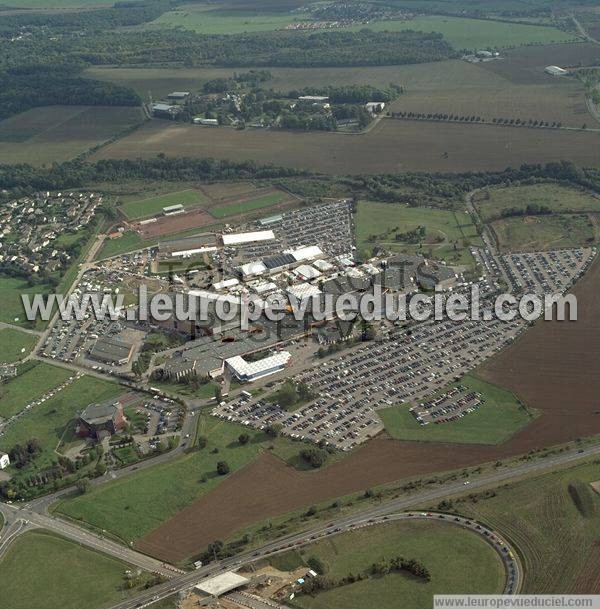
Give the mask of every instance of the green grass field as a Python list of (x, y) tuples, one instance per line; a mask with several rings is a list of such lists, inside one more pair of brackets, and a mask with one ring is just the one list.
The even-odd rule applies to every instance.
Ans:
[(25, 317), (21, 296), (23, 294), (33, 295), (39, 293), (47, 293), (50, 288), (47, 286), (30, 286), (26, 280), (18, 278), (0, 276), (0, 321), (14, 325), (30, 327), (32, 325)]
[(29, 609), (42, 606), (46, 609), (98, 609), (118, 602), (133, 594), (136, 590), (128, 591), (123, 590), (125, 570), (132, 567), (115, 559), (88, 549), (67, 540), (42, 531), (29, 531), (18, 538), (0, 564), (0, 609)]
[(546, 44), (576, 40), (575, 35), (550, 27), (455, 17), (439, 16), (422, 16), (409, 21), (383, 21), (369, 24), (368, 28), (377, 31), (395, 31), (409, 29), (428, 32), (435, 31), (443, 34), (444, 38), (456, 49), (503, 48), (535, 43), (540, 44)]
[[(161, 524), (202, 495), (214, 489), (225, 478), (216, 474), (216, 462), (223, 460), (228, 463), (232, 472), (247, 464), (270, 445), (274, 445), (274, 453), (287, 461), (301, 449), (302, 445), (283, 438), (268, 439), (263, 435), (252, 433), (245, 427), (207, 417), (201, 415), (198, 432), (209, 440), (205, 448), (105, 485), (93, 489), (84, 495), (60, 502), (56, 508), (59, 513), (111, 532), (127, 542), (137, 539)], [(252, 439), (247, 445), (240, 445), (237, 439), (242, 432), (250, 433)]]
[(181, 27), (205, 34), (231, 34), (278, 30), (284, 28), (287, 24), (299, 21), (300, 18), (289, 13), (260, 13), (235, 10), (206, 10), (206, 5), (192, 5), (165, 13), (151, 23), (150, 27), (158, 26), (175, 27)]
[[(359, 251), (370, 250), (378, 244), (392, 251), (414, 254), (418, 253), (434, 258), (444, 260), (452, 264), (469, 264), (473, 262), (468, 245), (481, 245), (481, 240), (468, 215), (464, 212), (457, 212), (428, 208), (414, 208), (400, 204), (359, 201), (355, 218), (357, 245)], [(422, 245), (396, 241), (395, 236), (415, 229), (420, 226), (426, 226), (426, 236)]]
[(148, 216), (152, 216), (161, 213), (163, 207), (180, 204), (187, 208), (193, 206), (206, 202), (206, 197), (200, 191), (189, 189), (165, 194), (150, 198), (123, 202), (120, 206), (121, 211), (130, 219), (135, 219)]
[(518, 550), (524, 566), (524, 594), (538, 593), (543, 594), (560, 593), (568, 590), (574, 593), (597, 591), (600, 583), (600, 548), (597, 541), (600, 537), (600, 495), (592, 493), (591, 497), (595, 504), (595, 515), (585, 516), (580, 513), (569, 493), (568, 485), (574, 483), (587, 485), (600, 479), (600, 465), (596, 462), (558, 471), (532, 479), (510, 484), (496, 489), (493, 497), (480, 499), (475, 503), (467, 499), (460, 503), (455, 502), (455, 508), (461, 513), (475, 517), (501, 532)]
[(555, 213), (581, 212), (585, 211), (594, 212), (600, 212), (600, 198), (587, 192), (553, 183), (540, 183), (542, 184), (524, 185), (501, 188), (486, 189), (476, 194), (474, 202), (482, 219), (486, 221), (497, 218), (507, 209), (515, 208), (524, 209), (530, 204), (535, 204), (548, 207)]
[(208, 210), (213, 216), (219, 219), (252, 211), (276, 205), (286, 199), (288, 195), (282, 191), (278, 191), (257, 197), (234, 203), (212, 207)]
[(497, 237), (500, 249), (504, 251), (539, 251), (549, 249), (585, 246), (590, 246), (594, 243), (595, 235), (594, 225), (586, 214), (574, 215), (558, 214), (558, 215), (526, 216), (512, 217), (494, 221), (491, 225)]
[(31, 352), (37, 341), (37, 336), (9, 328), (0, 329), (0, 363), (11, 363), (21, 359)]
[(35, 362), (33, 366), (22, 374), (0, 385), (0, 417), (9, 417), (21, 411), (28, 403), (65, 381), (72, 374), (68, 370), (40, 362)]
[(377, 411), (388, 432), (393, 438), (410, 441), (418, 441), (481, 444), (500, 444), (534, 419), (535, 414), (524, 409), (512, 393), (468, 374), (459, 383), (483, 394), (486, 401), (475, 411), (456, 421), (436, 425), (431, 423), (422, 427), (409, 411), (409, 405), (400, 405)]
[[(88, 376), (83, 376), (42, 404), (36, 406), (27, 414), (20, 419), (18, 425), (11, 426), (0, 440), (0, 448), (6, 451), (18, 443), (23, 443), (32, 438), (38, 438), (42, 447), (42, 454), (34, 461), (35, 468), (47, 465), (51, 462), (56, 448), (63, 435), (69, 431), (68, 427), (73, 421), (78, 412), (91, 403), (106, 400), (123, 392), (119, 385)], [(48, 367), (52, 372), (54, 386), (61, 372), (70, 373), (61, 369), (57, 371), (52, 367)], [(43, 372), (47, 375), (51, 374), (49, 370)]]
[(431, 606), (433, 594), (442, 593), (453, 594), (498, 593), (503, 589), (504, 572), (501, 560), (490, 546), (473, 532), (463, 530), (446, 523), (413, 521), (402, 523), (389, 523), (339, 535), (300, 550), (303, 558), (317, 557), (328, 567), (327, 576), (337, 578), (363, 571), (379, 560), (400, 556), (417, 559), (424, 564), (431, 574), (431, 582), (425, 583), (401, 573), (394, 573), (366, 580), (320, 593), (313, 597), (298, 595), (294, 600), (294, 605), (308, 609), (361, 609), (365, 607), (376, 607), (380, 609), (398, 608), (400, 598), (402, 609), (420, 609)]

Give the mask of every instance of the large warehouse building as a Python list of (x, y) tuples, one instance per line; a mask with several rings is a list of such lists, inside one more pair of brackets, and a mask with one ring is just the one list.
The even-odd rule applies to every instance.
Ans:
[(291, 358), (291, 354), (287, 351), (281, 351), (271, 356), (255, 361), (247, 361), (241, 356), (236, 356), (225, 360), (226, 367), (242, 382), (251, 382), (259, 379), (263, 377), (283, 370)]

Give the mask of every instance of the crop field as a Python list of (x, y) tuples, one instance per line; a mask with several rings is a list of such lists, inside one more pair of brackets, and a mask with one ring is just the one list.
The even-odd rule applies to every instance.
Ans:
[(151, 158), (162, 152), (169, 155), (256, 161), (338, 174), (407, 171), (478, 171), (499, 170), (524, 163), (540, 163), (567, 159), (584, 166), (600, 166), (600, 133), (576, 132), (467, 124), (435, 124), (383, 119), (365, 135), (350, 135), (323, 132), (315, 133), (260, 130), (205, 129), (202, 138), (198, 138), (198, 127), (191, 125), (175, 125), (153, 120), (119, 141), (105, 147), (90, 157), (94, 160), (110, 158)]
[(258, 197), (238, 200), (239, 201), (223, 205), (214, 206), (209, 209), (210, 214), (217, 218), (222, 218), (242, 214), (256, 210), (274, 206), (289, 199), (289, 195), (281, 191), (276, 191), (271, 193), (265, 194)]
[(563, 214), (556, 215), (526, 216), (511, 217), (496, 220), (490, 225), (496, 237), (501, 251), (538, 251), (557, 248), (589, 246), (595, 241), (595, 232), (594, 225), (589, 217), (584, 214), (571, 215)]
[[(391, 83), (401, 84), (409, 91), (465, 87), (463, 88), (494, 87), (499, 88), (507, 82), (503, 77), (479, 66), (460, 60), (449, 60), (415, 65), (313, 68), (268, 68), (274, 78), (265, 84), (273, 89), (285, 91), (304, 87), (341, 86), (352, 84), (370, 84), (374, 86), (387, 87)], [(88, 68), (83, 74), (88, 77), (108, 81), (133, 88), (145, 99), (150, 90), (154, 98), (165, 96), (170, 92), (176, 90), (199, 90), (204, 82), (219, 77), (232, 77), (235, 68), (122, 68), (100, 66)]]
[[(473, 260), (465, 242), (474, 245), (481, 245), (481, 239), (477, 234), (468, 214), (464, 212), (456, 212), (430, 208), (413, 208), (402, 204), (382, 203), (361, 201), (358, 205), (355, 220), (357, 246), (360, 251), (372, 248), (375, 244), (379, 244), (393, 251), (412, 253), (430, 254), (435, 258), (446, 260), (451, 263), (462, 264), (471, 264)], [(422, 246), (396, 240), (397, 237), (420, 226), (426, 226), (425, 240)]]
[(206, 198), (202, 192), (192, 189), (168, 193), (149, 198), (128, 200), (120, 204), (121, 211), (130, 219), (134, 219), (158, 214), (162, 211), (163, 207), (179, 204), (185, 207), (191, 207), (206, 202)]
[(590, 65), (600, 65), (600, 46), (590, 43), (582, 42), (573, 44), (543, 45), (518, 48), (503, 52), (504, 59), (480, 64), (482, 68), (518, 84), (532, 84), (556, 82), (556, 78), (545, 74), (544, 68), (549, 65), (558, 65), (562, 67), (576, 67)]
[(409, 405), (401, 405), (379, 410), (378, 413), (388, 432), (394, 439), (413, 441), (483, 444), (501, 444), (534, 419), (534, 414), (527, 411), (510, 392), (470, 375), (461, 379), (460, 384), (483, 394), (485, 401), (476, 411), (467, 414), (459, 420), (441, 424), (420, 425), (409, 411)]
[(498, 87), (465, 88), (461, 87), (447, 88), (431, 91), (409, 91), (394, 101), (391, 106), (391, 111), (450, 114), (462, 116), (479, 116), (489, 121), (495, 118), (519, 119), (523, 121), (533, 120), (549, 122), (560, 122), (563, 126), (580, 127), (586, 123), (593, 126), (593, 118), (589, 113), (585, 103), (584, 88), (578, 81), (566, 79), (552, 83), (533, 85), (504, 84)]
[(476, 194), (474, 200), (480, 215), (484, 221), (499, 217), (505, 210), (514, 208), (525, 209), (529, 203), (547, 207), (554, 213), (600, 212), (600, 197), (588, 192), (551, 183), (543, 184), (523, 185), (510, 187), (486, 189)]
[(0, 609), (30, 609), (39, 605), (42, 597), (44, 609), (98, 609), (118, 602), (135, 592), (124, 590), (124, 572), (130, 566), (122, 562), (46, 532), (37, 530), (27, 532), (17, 539), (1, 562), (0, 575)]
[(598, 474), (598, 464), (588, 464), (559, 471), (496, 489), (494, 497), (480, 499), (476, 504), (466, 500), (455, 507), (459, 512), (475, 517), (502, 532), (517, 548), (524, 565), (524, 594), (538, 593), (543, 594), (560, 593), (566, 591), (577, 594), (597, 594), (600, 590), (598, 540), (600, 536), (600, 495), (589, 497), (595, 512), (584, 514), (578, 510), (569, 491), (569, 485), (588, 485)]
[(328, 578), (340, 579), (351, 573), (358, 574), (368, 569), (373, 563), (399, 556), (417, 560), (427, 567), (431, 575), (431, 582), (423, 582), (399, 573), (393, 573), (337, 588), (311, 596), (298, 595), (294, 601), (297, 606), (308, 609), (356, 609), (372, 606), (383, 609), (392, 609), (398, 607), (398, 599), (402, 599), (402, 609), (419, 609), (431, 605), (433, 594), (489, 594), (502, 592), (504, 580), (504, 569), (500, 559), (492, 548), (474, 533), (446, 523), (416, 521), (400, 523), (388, 523), (338, 535), (300, 550), (302, 558), (316, 557), (326, 566)]
[(70, 376), (70, 371), (41, 362), (36, 362), (32, 365), (26, 364), (31, 367), (21, 374), (0, 385), (0, 417), (7, 418), (22, 410), (29, 402), (45, 393), (63, 382)]
[[(36, 466), (47, 465), (51, 462), (54, 451), (68, 425), (73, 424), (73, 420), (79, 412), (91, 403), (106, 400), (123, 392), (118, 385), (92, 377), (84, 376), (73, 383), (43, 403), (34, 407), (20, 419), (19, 424), (9, 428), (0, 440), (0, 447), (6, 451), (18, 443), (23, 443), (32, 438), (37, 438), (40, 442), (43, 451), (39, 459), (35, 461)], [(53, 371), (52, 386), (56, 385), (56, 379), (60, 377), (53, 367), (47, 366)], [(70, 372), (61, 370), (68, 376)]]
[(143, 118), (141, 109), (136, 107), (47, 106), (29, 110), (0, 122), (0, 162), (7, 163), (25, 162), (36, 165), (69, 159), (117, 135), (125, 129), (141, 122)]
[(0, 330), (0, 364), (5, 363), (11, 363), (19, 360), (28, 355), (37, 342), (37, 336), (9, 328), (4, 328)]

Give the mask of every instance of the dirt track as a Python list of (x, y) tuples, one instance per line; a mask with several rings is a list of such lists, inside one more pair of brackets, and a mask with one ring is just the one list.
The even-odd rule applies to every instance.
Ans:
[(193, 228), (199, 228), (215, 221), (208, 213), (201, 209), (197, 209), (189, 212), (160, 218), (155, 222), (147, 224), (143, 224), (137, 223), (133, 225), (143, 238), (150, 238), (158, 236), (166, 235)]
[(345, 459), (317, 472), (300, 472), (286, 466), (275, 457), (265, 455), (231, 476), (211, 493), (203, 497), (138, 542), (137, 548), (161, 559), (177, 561), (199, 552), (215, 539), (224, 538), (252, 523), (321, 501), (406, 477), (462, 467), (526, 452), (532, 449), (600, 433), (600, 262), (596, 262), (574, 291), (578, 298), (579, 318), (577, 322), (541, 322), (525, 334), (520, 340), (489, 363), (479, 372), (487, 379), (510, 388), (528, 404), (544, 412), (534, 422), (501, 446), (454, 445), (402, 442), (381, 438), (372, 441)]

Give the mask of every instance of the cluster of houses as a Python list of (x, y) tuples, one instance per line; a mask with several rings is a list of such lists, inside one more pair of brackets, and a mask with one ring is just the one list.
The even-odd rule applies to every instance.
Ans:
[(68, 233), (75, 233), (85, 227), (92, 221), (97, 207), (102, 199), (92, 193), (56, 193), (42, 192), (34, 195), (12, 201), (0, 208), (0, 264), (25, 273), (37, 273), (42, 268), (48, 272), (59, 270), (69, 264), (70, 256), (65, 245), (68, 241), (61, 243), (60, 237)]

